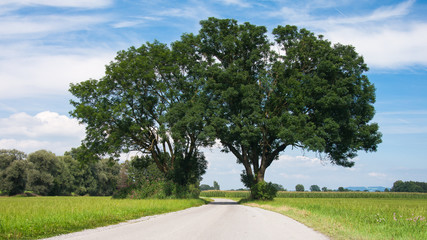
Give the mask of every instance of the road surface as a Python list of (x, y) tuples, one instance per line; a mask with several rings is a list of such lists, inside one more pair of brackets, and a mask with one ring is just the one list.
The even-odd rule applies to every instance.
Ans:
[(230, 200), (222, 199), (215, 199), (215, 202), (203, 206), (187, 209), (182, 211), (142, 218), (115, 225), (68, 234), (50, 238), (48, 240), (91, 240), (100, 239), (105, 240), (109, 239), (126, 240), (140, 239), (147, 240), (193, 240), (237, 240), (241, 239), (250, 240), (268, 240), (272, 239), (305, 240), (322, 240), (328, 238), (298, 222), (280, 214), (262, 209), (240, 205)]

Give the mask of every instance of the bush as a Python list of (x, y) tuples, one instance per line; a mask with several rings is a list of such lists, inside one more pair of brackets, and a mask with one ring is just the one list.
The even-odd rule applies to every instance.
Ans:
[(251, 196), (253, 199), (266, 200), (272, 200), (275, 196), (276, 198), (277, 190), (273, 184), (274, 183), (262, 181), (253, 185), (251, 188)]

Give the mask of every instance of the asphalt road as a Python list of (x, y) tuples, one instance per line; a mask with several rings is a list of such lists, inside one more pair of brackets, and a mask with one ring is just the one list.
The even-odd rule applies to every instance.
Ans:
[(194, 239), (201, 240), (237, 240), (241, 239), (252, 240), (288, 239), (315, 240), (328, 239), (328, 238), (298, 222), (280, 214), (262, 209), (240, 205), (230, 200), (220, 199), (215, 199), (215, 202), (200, 207), (196, 207), (177, 212), (143, 218), (119, 224), (60, 236), (49, 239), (52, 240), (58, 240), (62, 239), (73, 240), (89, 240), (100, 239), (105, 240), (109, 239), (126, 240), (137, 239), (152, 240), (190, 240)]

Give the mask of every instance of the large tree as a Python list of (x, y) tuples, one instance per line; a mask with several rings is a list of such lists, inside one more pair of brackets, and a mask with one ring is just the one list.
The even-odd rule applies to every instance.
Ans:
[(169, 48), (157, 42), (120, 52), (114, 61), (107, 66), (106, 76), (99, 81), (91, 80), (71, 86), (71, 91), (78, 100), (71, 101), (75, 108), (72, 115), (87, 124), (87, 136), (82, 146), (90, 152), (116, 154), (124, 151), (135, 150), (151, 155), (160, 170), (178, 182), (192, 182), (204, 172), (205, 162), (202, 154), (198, 150), (198, 146), (207, 144), (206, 139), (219, 139), (224, 151), (233, 153), (244, 168), (242, 179), (248, 187), (264, 182), (266, 170), (281, 153), (291, 147), (315, 152), (337, 165), (351, 167), (358, 151), (375, 151), (381, 139), (377, 124), (371, 122), (374, 115), (375, 89), (364, 74), (368, 69), (363, 59), (352, 46), (331, 43), (305, 29), (299, 29), (294, 26), (279, 26), (273, 30), (274, 42), (269, 39), (266, 28), (248, 23), (238, 24), (236, 20), (210, 18), (201, 22), (201, 29), (198, 35), (186, 34)]
[(188, 35), (171, 47), (157, 42), (144, 44), (138, 48), (132, 47), (125, 51), (120, 51), (114, 60), (106, 68), (105, 76), (99, 80), (91, 80), (71, 85), (70, 91), (77, 98), (71, 101), (75, 108), (70, 114), (86, 124), (86, 137), (82, 145), (82, 151), (100, 156), (108, 154), (117, 157), (121, 152), (137, 151), (150, 156), (160, 170), (169, 179), (180, 185), (185, 185), (196, 183), (205, 171), (207, 164), (202, 152), (198, 150), (198, 146), (206, 144), (203, 132), (204, 103), (199, 92), (200, 88), (200, 83), (196, 72), (191, 72), (197, 65), (196, 60), (189, 47), (195, 36)]
[(355, 51), (354, 47), (340, 44), (333, 45), (321, 36), (317, 36), (305, 29), (299, 29), (294, 26), (279, 26), (273, 30), (274, 42), (269, 40), (266, 27), (256, 26), (249, 23), (239, 24), (235, 20), (210, 18), (201, 22), (199, 51), (206, 63), (205, 77), (206, 81), (205, 92), (210, 99), (209, 112), (210, 129), (220, 141), (225, 151), (233, 153), (245, 169), (242, 175), (242, 179), (248, 187), (264, 180), (266, 170), (285, 148), (298, 148), (318, 153), (335, 164), (347, 167), (353, 166), (352, 158), (356, 157), (358, 150), (375, 151), (381, 140), (381, 135), (378, 131), (378, 125), (370, 122), (374, 116), (375, 88), (364, 74), (368, 69), (362, 57)]

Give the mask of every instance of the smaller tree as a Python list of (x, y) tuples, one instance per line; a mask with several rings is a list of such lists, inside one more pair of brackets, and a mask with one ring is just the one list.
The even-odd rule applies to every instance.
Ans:
[(272, 183), (272, 186), (278, 191), (286, 191), (286, 190), (282, 185), (274, 183)]
[(315, 192), (320, 192), (321, 191), (318, 185), (311, 185), (310, 187), (310, 191)]
[(216, 190), (220, 190), (220, 184), (219, 186), (218, 182), (214, 181), (213, 184), (213, 189)]
[(327, 187), (322, 187), (322, 191), (325, 192), (327, 192), (328, 191)]
[(345, 192), (347, 190), (342, 187), (339, 187), (338, 190), (340, 192)]
[(304, 186), (302, 184), (298, 184), (295, 186), (295, 190), (299, 192), (304, 192), (305, 190)]
[(0, 149), (0, 191), (9, 195), (14, 195), (19, 194), (24, 192), (27, 175), (28, 165), (26, 160), (25, 162), (26, 155), (22, 152), (14, 149), (12, 150)]

